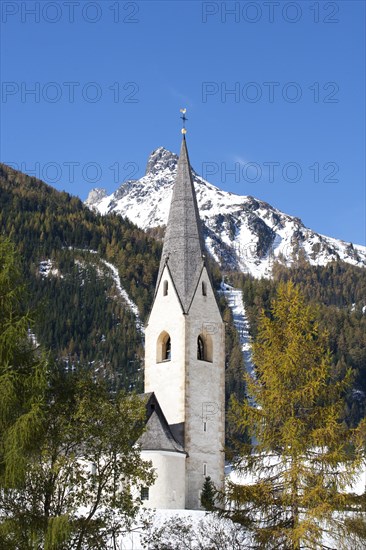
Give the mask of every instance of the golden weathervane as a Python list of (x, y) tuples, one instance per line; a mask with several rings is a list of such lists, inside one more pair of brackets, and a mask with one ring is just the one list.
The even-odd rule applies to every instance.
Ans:
[(183, 135), (187, 133), (187, 131), (185, 125), (186, 121), (188, 120), (185, 115), (186, 115), (186, 108), (183, 108), (179, 110), (182, 114), (181, 118), (183, 122), (183, 126), (181, 131)]

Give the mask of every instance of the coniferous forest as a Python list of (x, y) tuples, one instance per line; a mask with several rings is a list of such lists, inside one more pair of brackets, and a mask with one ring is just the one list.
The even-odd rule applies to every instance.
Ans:
[(280, 264), (275, 265), (273, 280), (266, 279), (256, 280), (241, 274), (232, 274), (231, 278), (233, 283), (243, 290), (243, 296), (253, 337), (257, 335), (257, 326), (260, 310), (269, 311), (270, 302), (275, 295), (279, 283), (291, 280), (299, 287), (308, 301), (317, 307), (321, 328), (326, 330), (328, 334), (328, 342), (332, 357), (335, 373), (342, 375), (348, 368), (352, 368), (353, 378), (353, 391), (348, 395), (346, 416), (351, 426), (356, 424), (365, 415), (366, 403), (366, 312), (365, 304), (366, 288), (366, 273), (364, 269), (356, 267), (340, 262), (334, 262), (324, 266), (311, 266), (301, 260), (293, 268), (289, 269)]
[[(22, 269), (36, 340), (55, 357), (64, 361), (66, 368), (71, 370), (78, 364), (86, 365), (108, 380), (110, 389), (143, 390), (143, 339), (139, 324), (146, 322), (152, 302), (162, 246), (161, 239), (162, 231), (143, 231), (124, 218), (117, 215), (100, 215), (86, 208), (78, 198), (56, 190), (39, 180), (16, 171), (4, 165), (0, 165), (0, 232), (14, 243), (22, 261)], [(268, 309), (279, 283), (291, 279), (298, 285), (308, 300), (317, 304), (322, 326), (328, 332), (334, 370), (341, 374), (350, 366), (353, 372), (353, 390), (347, 398), (347, 419), (352, 426), (365, 415), (366, 375), (366, 270), (340, 262), (321, 267), (310, 266), (300, 258), (290, 270), (279, 263), (275, 266), (273, 279), (256, 279), (238, 272), (224, 273), (225, 281), (242, 290), (252, 335), (256, 335), (259, 311)], [(237, 332), (234, 326), (231, 312), (223, 297), (219, 295), (218, 299), (226, 326), (226, 397), (228, 402), (231, 393), (241, 398), (246, 394), (243, 378), (244, 364)], [(119, 295), (115, 281), (104, 261), (112, 263), (118, 270), (122, 286), (138, 307), (140, 322), (136, 319), (130, 308)], [(215, 262), (210, 261), (214, 285), (217, 289), (223, 275)]]

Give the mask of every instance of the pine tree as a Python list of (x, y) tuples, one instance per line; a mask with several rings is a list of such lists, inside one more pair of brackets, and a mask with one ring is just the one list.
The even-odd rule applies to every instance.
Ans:
[(204, 481), (202, 490), (201, 495), (201, 504), (204, 509), (208, 511), (214, 510), (215, 506), (215, 500), (217, 492), (213, 483), (210, 476), (206, 476)]
[(358, 499), (346, 494), (346, 487), (355, 480), (362, 458), (361, 430), (349, 430), (343, 420), (345, 395), (350, 386), (351, 378), (349, 370), (342, 378), (334, 376), (331, 356), (327, 348), (327, 334), (319, 329), (316, 319), (316, 311), (306, 303), (302, 295), (292, 282), (280, 285), (269, 315), (262, 312), (259, 322), (257, 338), (253, 346), (253, 359), (256, 366), (256, 378), (245, 376), (249, 399), (242, 402), (232, 400), (231, 419), (242, 432), (246, 431), (252, 439), (250, 444), (241, 444), (233, 464), (238, 474), (250, 479), (248, 484), (229, 483), (226, 497), (230, 505), (227, 515), (253, 532), (254, 548), (277, 548), (295, 550), (302, 548), (327, 548), (321, 544), (324, 533), (330, 532), (339, 545), (352, 527), (351, 522), (343, 517), (343, 511)]

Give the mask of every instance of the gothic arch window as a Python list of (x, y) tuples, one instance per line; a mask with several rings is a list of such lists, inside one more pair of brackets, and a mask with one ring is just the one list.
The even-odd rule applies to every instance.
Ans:
[(212, 362), (213, 358), (213, 343), (212, 338), (210, 334), (206, 334), (204, 335), (200, 334), (197, 339), (197, 359), (203, 361)]
[(163, 350), (163, 360), (171, 360), (171, 339), (169, 336), (165, 343)]
[(201, 360), (205, 360), (205, 346), (203, 338), (200, 336), (198, 336), (197, 343), (197, 359)]
[(163, 283), (163, 295), (166, 296), (168, 295), (168, 282), (166, 279)]
[(157, 341), (157, 359), (156, 357), (157, 362), (171, 361), (171, 339), (169, 334), (165, 331), (163, 331), (160, 335)]
[(202, 294), (203, 296), (207, 296), (207, 289), (206, 282), (202, 281)]

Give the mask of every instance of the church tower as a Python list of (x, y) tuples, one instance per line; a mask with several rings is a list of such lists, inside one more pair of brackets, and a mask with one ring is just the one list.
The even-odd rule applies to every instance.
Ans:
[[(218, 489), (223, 488), (224, 470), (224, 401), (225, 387), (224, 346), (224, 326), (209, 276), (202, 230), (184, 133), (182, 143), (155, 293), (154, 301), (146, 329), (145, 352), (145, 393), (154, 393), (176, 442), (185, 450), (184, 467), (176, 468), (176, 476), (182, 475), (181, 484), (176, 478), (173, 502), (169, 495), (169, 487), (163, 487), (168, 500), (162, 507), (179, 509), (183, 502), (186, 509), (200, 509), (200, 493), (206, 476), (210, 476)], [(167, 479), (171, 477), (157, 468), (158, 478)], [(163, 468), (174, 468), (165, 462)], [(179, 464), (183, 463), (180, 455)]]

